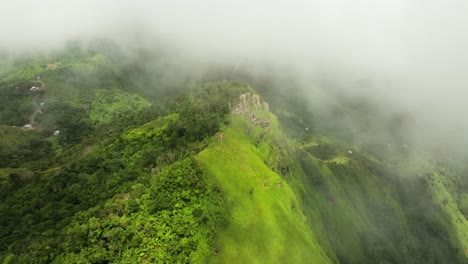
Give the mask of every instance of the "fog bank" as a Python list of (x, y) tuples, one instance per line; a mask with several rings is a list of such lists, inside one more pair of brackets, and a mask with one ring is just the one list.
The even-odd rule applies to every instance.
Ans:
[[(353, 1), (338, 0), (324, 1), (245, 1), (210, 0), (200, 1), (158, 1), (102, 0), (60, 1), (56, 0), (30, 1), (4, 1), (0, 6), (0, 33), (2, 37), (0, 48), (12, 51), (45, 50), (58, 48), (71, 39), (110, 38), (125, 46), (141, 46), (150, 47), (163, 43), (167, 44), (181, 56), (207, 63), (215, 63), (262, 68), (266, 65), (287, 69), (293, 75), (297, 82), (312, 98), (320, 92), (327, 93), (323, 82), (331, 83), (344, 94), (366, 98), (380, 105), (390, 112), (401, 112), (410, 113), (414, 122), (408, 131), (417, 141), (458, 144), (467, 143), (468, 81), (468, 3), (464, 1), (427, 1), (417, 0), (373, 1), (369, 0)], [(316, 102), (326, 107), (333, 104), (333, 97), (326, 101)]]

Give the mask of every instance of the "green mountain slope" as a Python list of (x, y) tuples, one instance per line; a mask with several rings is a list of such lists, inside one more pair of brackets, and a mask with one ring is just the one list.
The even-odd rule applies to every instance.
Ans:
[[(424, 166), (417, 166), (415, 160), (402, 167), (390, 167), (367, 156), (353, 150), (352, 154), (347, 153), (345, 147), (321, 141), (307, 144), (299, 150), (300, 161), (304, 170), (306, 182), (304, 198), (307, 204), (313, 204), (310, 215), (322, 223), (326, 234), (338, 259), (343, 262), (371, 263), (385, 260), (391, 263), (413, 262), (418, 263), (462, 263), (466, 257), (464, 250), (468, 241), (466, 237), (467, 222), (440, 181), (437, 170), (439, 166), (429, 163)], [(328, 145), (327, 152), (323, 153), (322, 145)], [(446, 201), (441, 203), (443, 196)]]
[[(367, 148), (339, 136), (347, 131), (319, 130), (323, 121), (326, 127), (336, 127), (333, 120), (324, 121), (310, 113), (303, 101), (293, 99), (264, 86), (260, 91), (268, 97), (271, 107), (249, 86), (231, 81), (202, 82), (178, 89), (179, 93), (167, 92), (181, 80), (171, 85), (165, 78), (149, 89), (154, 76), (174, 76), (159, 62), (155, 65), (156, 73), (141, 71), (139, 63), (122, 65), (117, 54), (84, 50), (72, 45), (66, 51), (18, 61), (0, 71), (0, 263), (466, 263), (468, 259), (468, 183), (466, 166), (458, 161), (432, 157), (407, 147), (379, 151), (379, 144)], [(31, 92), (32, 85), (41, 87), (40, 92)], [(33, 127), (22, 127), (32, 120)]]
[[(208, 172), (213, 175), (226, 199), (230, 214), (228, 227), (220, 232), (218, 238), (219, 255), (213, 258), (216, 262), (223, 263), (330, 263), (330, 261), (317, 241), (302, 212), (295, 194), (281, 176), (266, 165), (258, 148), (253, 145), (252, 140), (246, 131), (250, 124), (245, 118), (237, 115), (232, 115), (230, 124), (221, 131), (224, 139), (214, 143), (198, 155), (197, 159)], [(268, 128), (253, 128), (257, 129), (266, 129), (265, 133), (277, 133), (278, 124), (274, 121)]]

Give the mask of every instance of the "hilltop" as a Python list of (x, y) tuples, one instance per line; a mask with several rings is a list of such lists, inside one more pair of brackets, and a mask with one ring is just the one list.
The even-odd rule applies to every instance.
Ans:
[(4, 263), (414, 263), (465, 263), (468, 257), (468, 195), (467, 168), (453, 160), (428, 158), (407, 146), (391, 150), (362, 147), (332, 131), (318, 128), (328, 126), (332, 120), (312, 119), (310, 111), (291, 96), (283, 96), (272, 88), (251, 86), (238, 81), (200, 79), (180, 85), (180, 80), (170, 83), (167, 77), (175, 72), (165, 67), (164, 58), (155, 56), (154, 72), (146, 72), (145, 62), (123, 63), (122, 55), (97, 47), (86, 49), (71, 44), (66, 50), (52, 54), (24, 58), (0, 69), (0, 261)]

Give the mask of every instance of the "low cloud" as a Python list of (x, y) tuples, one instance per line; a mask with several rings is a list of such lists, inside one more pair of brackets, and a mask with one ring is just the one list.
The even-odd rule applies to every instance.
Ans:
[(57, 48), (71, 39), (91, 39), (97, 37), (111, 38), (124, 45), (150, 47), (162, 42), (170, 44), (179, 55), (205, 62), (231, 65), (272, 65), (278, 69), (285, 69), (312, 98), (319, 92), (327, 93), (324, 82), (331, 84), (342, 93), (365, 98), (381, 106), (384, 112), (409, 113), (414, 126), (408, 131), (417, 141), (459, 145), (467, 143), (468, 105), (466, 101), (468, 97), (468, 4), (463, 1), (425, 1), (419, 0), (373, 1), (369, 0), (351, 1), (338, 0), (326, 1), (259, 1), (252, 0), (158, 1), (102, 0), (60, 1), (56, 0), (30, 1), (18, 0), (0, 4), (0, 48), (15, 51), (44, 50)]

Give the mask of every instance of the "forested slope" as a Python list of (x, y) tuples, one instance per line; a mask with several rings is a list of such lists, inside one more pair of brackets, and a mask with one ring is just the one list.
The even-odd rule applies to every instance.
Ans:
[(122, 55), (83, 49), (71, 44), (65, 51), (18, 60), (0, 71), (0, 262), (7, 263), (372, 263), (466, 263), (468, 250), (467, 196), (468, 191), (467, 168), (456, 160), (430, 158), (423, 153), (415, 155), (406, 146), (383, 154), (358, 145), (327, 130), (314, 129), (334, 121), (313, 118), (306, 106), (260, 84), (260, 94), (248, 85), (232, 81), (202, 81), (179, 87), (180, 80), (170, 83), (166, 77), (174, 74), (161, 59), (148, 75), (143, 61), (135, 64), (121, 64)]

